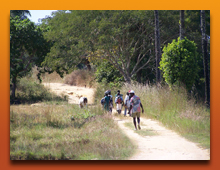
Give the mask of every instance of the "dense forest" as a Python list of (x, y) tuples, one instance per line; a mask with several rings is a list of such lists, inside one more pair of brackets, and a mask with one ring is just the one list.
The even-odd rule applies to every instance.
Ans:
[(72, 11), (62, 10), (53, 13), (51, 17), (44, 18), (39, 25), (32, 22), (25, 16), (31, 14), (26, 10), (24, 11), (11, 11), (10, 24), (10, 76), (12, 92), (12, 99), (15, 95), (16, 85), (20, 78), (26, 75), (31, 70), (33, 66), (37, 66), (39, 71), (38, 77), (40, 78), (41, 74), (47, 72), (51, 73), (55, 71), (62, 76), (75, 70), (84, 69), (94, 72), (97, 82), (114, 83), (122, 82), (130, 83), (133, 81), (143, 84), (162, 84), (167, 83), (171, 87), (174, 85), (181, 85), (185, 86), (188, 92), (199, 98), (203, 99), (208, 107), (210, 104), (210, 11), (188, 10), (183, 11), (175, 10), (128, 10), (124, 11), (120, 10), (82, 10), (84, 11), (76, 10)]

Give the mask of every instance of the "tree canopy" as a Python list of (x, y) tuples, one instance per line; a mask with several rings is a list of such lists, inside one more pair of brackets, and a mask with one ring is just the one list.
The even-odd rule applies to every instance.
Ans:
[[(21, 75), (22, 71), (18, 71), (18, 67), (26, 68), (37, 63), (45, 68), (43, 70), (51, 72), (55, 71), (62, 76), (65, 72), (69, 73), (76, 69), (81, 69), (87, 67), (90, 71), (92, 66), (96, 71), (96, 80), (101, 81), (105, 80), (109, 83), (115, 80), (128, 82), (129, 83), (133, 80), (144, 83), (147, 81), (156, 82), (156, 71), (158, 67), (155, 58), (156, 55), (155, 50), (159, 51), (164, 48), (163, 55), (166, 56), (168, 51), (171, 47), (169, 43), (174, 45), (173, 40), (178, 40), (174, 43), (179, 43), (178, 38), (180, 34), (180, 10), (158, 10), (157, 29), (161, 31), (156, 38), (155, 33), (155, 18), (154, 11), (144, 10), (75, 10), (71, 11), (61, 10), (53, 13), (51, 17), (44, 18), (38, 26), (31, 24), (24, 20), (25, 26), (15, 26), (11, 25), (11, 37), (13, 37), (13, 27), (20, 32), (21, 27), (25, 28), (29, 25), (28, 30), (38, 30), (40, 36), (39, 40), (35, 41), (32, 36), (32, 32), (28, 33), (20, 33), (22, 41), (15, 38), (11, 39), (12, 48), (11, 55), (11, 74), (15, 74), (13, 70)], [(179, 66), (172, 69), (178, 69), (186, 66), (191, 67), (195, 59), (199, 68), (198, 76), (191, 77), (193, 82), (181, 78), (181, 81), (185, 83), (188, 88), (193, 84), (199, 89), (203, 89), (204, 75), (204, 71), (202, 59), (202, 44), (201, 40), (202, 36), (200, 22), (200, 11), (196, 10), (185, 10), (182, 19), (184, 26), (184, 40), (186, 37), (188, 45), (194, 41), (193, 48), (195, 43), (198, 47), (194, 49), (196, 53), (193, 52), (184, 46), (180, 45), (182, 49), (175, 48), (171, 49), (174, 56), (169, 57), (176, 57), (175, 61), (182, 61), (174, 64)], [(205, 11), (206, 15), (206, 34), (208, 42), (207, 46), (208, 54), (210, 53), (210, 11)], [(37, 48), (35, 43), (44, 39), (48, 43), (43, 47), (38, 46)], [(174, 71), (164, 74), (162, 81), (167, 80), (167, 76), (171, 78)], [(32, 56), (42, 56), (35, 61), (33, 60), (24, 59)], [(40, 47), (42, 54), (35, 54), (34, 50)], [(186, 58), (189, 54), (182, 56), (185, 50), (189, 50), (190, 57)], [(160, 40), (160, 45), (155, 46), (155, 39)], [(210, 70), (210, 57), (207, 57), (208, 65)], [(160, 67), (165, 69), (165, 60)], [(179, 78), (171, 79), (171, 84)], [(25, 61), (21, 64), (17, 64), (23, 60), (21, 58)], [(30, 39), (30, 48), (27, 45)], [(193, 60), (192, 64), (183, 62), (191, 62)], [(33, 64), (27, 64), (29, 62)]]
[(152, 50), (153, 44), (152, 42), (154, 33), (154, 20), (152, 11), (71, 11), (71, 13), (67, 13), (64, 11), (59, 11), (52, 19), (47, 21), (50, 28), (50, 31), (46, 33), (45, 37), (49, 40), (54, 41), (54, 44), (45, 63), (51, 66), (61, 66), (58, 68), (65, 70), (72, 70), (82, 59), (84, 55), (90, 58), (94, 58), (105, 59), (113, 65), (115, 69), (119, 70), (120, 74), (124, 77), (125, 81), (130, 82), (132, 77), (139, 71), (148, 67), (153, 60)]
[(16, 16), (17, 17), (11, 17), (10, 20), (10, 76), (14, 87), (13, 94), (13, 98), (15, 94), (16, 83), (17, 79), (24, 76), (31, 70), (34, 65), (41, 67), (41, 64), (44, 60), (46, 55), (50, 48), (49, 44), (46, 41), (43, 37), (43, 31), (32, 22), (31, 21), (27, 19), (21, 20), (20, 17)]

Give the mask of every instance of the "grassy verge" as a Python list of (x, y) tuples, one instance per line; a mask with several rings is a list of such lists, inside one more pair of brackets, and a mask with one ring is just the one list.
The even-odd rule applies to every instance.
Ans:
[(79, 109), (77, 105), (70, 105), (66, 104), (64, 105), (48, 104), (42, 103), (42, 106), (28, 106), (30, 105), (11, 106), (10, 117), (10, 159), (13, 160), (89, 160), (93, 159), (98, 160), (122, 160), (127, 158), (133, 152), (134, 148), (130, 143), (129, 139), (124, 135), (121, 132), (110, 116), (102, 114), (102, 109), (98, 107), (92, 107), (88, 109)]

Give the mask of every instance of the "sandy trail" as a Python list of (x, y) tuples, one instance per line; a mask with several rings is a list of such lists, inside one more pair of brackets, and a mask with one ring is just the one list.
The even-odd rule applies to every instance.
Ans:
[(132, 160), (210, 160), (210, 154), (209, 150), (200, 148), (194, 143), (187, 140), (176, 133), (163, 127), (160, 123), (154, 120), (141, 118), (141, 131), (151, 131), (156, 133), (158, 135), (152, 136), (141, 136), (134, 131), (124, 125), (125, 122), (131, 122), (133, 121), (131, 117), (123, 118), (118, 118), (118, 117), (114, 119), (117, 121), (119, 126), (131, 140), (138, 148), (136, 153), (129, 159)]
[[(141, 125), (142, 131), (151, 131), (156, 133), (158, 135), (152, 136), (142, 136), (138, 134), (133, 130), (129, 128), (124, 125), (125, 122), (131, 122), (133, 121), (131, 117), (125, 117), (113, 116), (113, 119), (117, 122), (119, 126), (123, 131), (131, 140), (133, 144), (137, 146), (137, 151), (133, 156), (128, 159), (131, 160), (210, 160), (210, 150), (198, 147), (198, 145), (187, 140), (176, 133), (163, 127), (160, 123), (154, 120), (141, 118)], [(78, 96), (82, 95), (88, 97), (88, 104), (93, 104), (94, 89), (74, 86), (70, 86), (65, 84), (57, 83), (45, 83), (43, 84), (51, 89), (51, 90), (59, 95), (63, 94), (68, 96), (69, 98), (68, 102), (74, 104), (78, 104), (79, 99)]]
[(87, 97), (88, 101), (88, 104), (93, 104), (94, 89), (92, 88), (88, 88), (75, 86), (71, 86), (66, 84), (58, 83), (43, 83), (43, 85), (51, 89), (51, 91), (56, 93), (58, 95), (67, 95), (68, 97), (68, 103), (73, 104), (79, 104), (79, 98), (80, 96)]

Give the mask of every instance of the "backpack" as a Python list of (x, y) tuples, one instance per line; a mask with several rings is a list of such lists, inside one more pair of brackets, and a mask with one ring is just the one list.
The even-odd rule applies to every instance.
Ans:
[(121, 104), (122, 101), (120, 96), (118, 96), (116, 102), (117, 104)]
[(101, 100), (101, 104), (104, 105), (105, 101), (105, 98), (102, 98)]
[(113, 101), (112, 96), (109, 95), (110, 99), (110, 103), (114, 102)]

